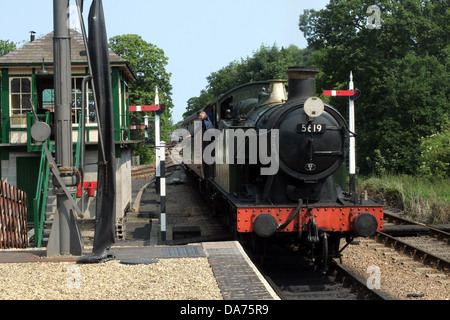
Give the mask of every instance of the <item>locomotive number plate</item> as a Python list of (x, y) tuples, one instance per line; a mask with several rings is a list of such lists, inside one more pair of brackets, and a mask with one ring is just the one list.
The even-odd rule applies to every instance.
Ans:
[(326, 125), (324, 124), (298, 124), (297, 129), (297, 133), (322, 133), (326, 132)]

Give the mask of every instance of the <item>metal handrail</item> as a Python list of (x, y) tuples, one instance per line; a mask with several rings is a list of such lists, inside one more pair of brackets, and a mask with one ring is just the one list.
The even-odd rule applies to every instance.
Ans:
[[(46, 157), (44, 148), (42, 147), (40, 164), (38, 180), (35, 199), (33, 199), (35, 238), (35, 243), (37, 248), (41, 248), (43, 240), (45, 216), (45, 211), (47, 204), (48, 188), (50, 169), (49, 164)], [(78, 137), (75, 155), (75, 167), (78, 168), (80, 160), (81, 148), (81, 125), (78, 131)], [(52, 154), (54, 146), (49, 139), (45, 142), (49, 150)], [(50, 120), (49, 113), (46, 113), (45, 117), (45, 121), (48, 125)], [(78, 118), (81, 122), (81, 113)], [(31, 121), (27, 124), (31, 127)], [(76, 194), (73, 196), (76, 201)]]
[[(35, 231), (35, 242), (37, 249), (42, 247), (43, 234), (44, 230), (45, 212), (46, 205), (48, 192), (49, 170), (50, 170), (48, 162), (45, 155), (44, 149), (42, 148), (41, 155), (36, 194), (33, 200), (34, 225)], [(49, 113), (45, 113), (45, 121), (48, 125), (50, 118)], [(46, 143), (50, 150), (52, 149), (52, 145), (48, 139), (45, 143)], [(28, 126), (30, 129), (33, 121), (28, 121)], [(33, 117), (28, 117), (29, 120), (33, 119)]]

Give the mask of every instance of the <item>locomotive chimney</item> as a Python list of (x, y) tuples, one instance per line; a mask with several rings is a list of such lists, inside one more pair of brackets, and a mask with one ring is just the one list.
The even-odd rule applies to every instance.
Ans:
[(286, 71), (288, 75), (288, 101), (301, 98), (306, 99), (315, 96), (315, 76), (319, 71), (312, 67), (298, 66), (294, 66), (296, 67), (291, 67)]

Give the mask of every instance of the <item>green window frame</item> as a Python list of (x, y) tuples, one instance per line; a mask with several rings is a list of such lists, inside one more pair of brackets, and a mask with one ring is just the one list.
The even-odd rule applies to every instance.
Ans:
[(31, 106), (32, 88), (32, 81), (31, 77), (11, 77), (10, 80), (10, 111), (11, 127), (26, 127), (27, 121), (27, 112), (31, 112), (32, 104)]

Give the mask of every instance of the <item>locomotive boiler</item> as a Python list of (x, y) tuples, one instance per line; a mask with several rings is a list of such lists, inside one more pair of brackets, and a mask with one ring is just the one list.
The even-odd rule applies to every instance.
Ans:
[(255, 251), (271, 242), (287, 243), (301, 253), (326, 262), (331, 257), (339, 257), (340, 240), (344, 238), (349, 243), (357, 236), (367, 237), (383, 229), (383, 206), (343, 191), (335, 182), (334, 174), (344, 165), (348, 156), (350, 132), (346, 121), (338, 111), (315, 96), (315, 76), (318, 70), (308, 67), (292, 67), (287, 70), (288, 78), (287, 89), (284, 80), (275, 80), (251, 83), (234, 88), (221, 96), (202, 109), (208, 116), (214, 128), (207, 130), (202, 127), (196, 113), (183, 122), (183, 142), (179, 145), (183, 152), (185, 166), (198, 178), (200, 188), (216, 212), (224, 215), (240, 240), (251, 244)]

